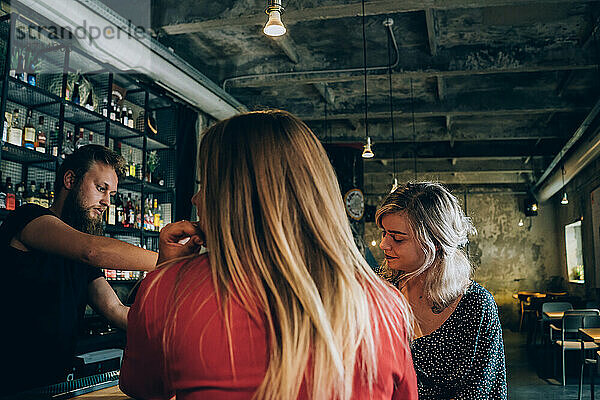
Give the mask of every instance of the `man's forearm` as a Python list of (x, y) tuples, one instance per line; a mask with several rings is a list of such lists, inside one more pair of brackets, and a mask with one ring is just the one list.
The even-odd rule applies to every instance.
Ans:
[(104, 315), (111, 324), (123, 330), (127, 330), (127, 315), (130, 307), (121, 304), (108, 311)]
[(85, 262), (91, 265), (103, 268), (113, 269), (143, 271), (151, 271), (155, 269), (156, 264), (158, 257), (158, 253), (147, 250), (141, 248), (119, 240), (100, 236), (96, 236), (90, 243)]

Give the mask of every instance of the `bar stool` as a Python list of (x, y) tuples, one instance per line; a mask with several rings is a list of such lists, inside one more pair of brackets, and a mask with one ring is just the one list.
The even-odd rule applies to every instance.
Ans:
[(523, 322), (524, 320), (525, 314), (529, 315), (534, 314), (537, 318), (537, 311), (531, 302), (531, 298), (542, 298), (546, 296), (546, 294), (534, 291), (518, 291), (517, 294), (517, 298), (520, 303), (520, 311), (521, 315), (520, 318), (519, 331), (522, 331)]

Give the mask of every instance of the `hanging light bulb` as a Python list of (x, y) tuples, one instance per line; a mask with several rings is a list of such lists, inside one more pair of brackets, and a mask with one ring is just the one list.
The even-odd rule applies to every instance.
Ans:
[(397, 178), (394, 178), (392, 187), (390, 193), (393, 193), (399, 186)]
[(367, 137), (367, 141), (365, 145), (363, 146), (364, 148), (362, 155), (363, 158), (373, 158), (374, 156), (374, 154), (371, 148), (371, 141), (370, 137)]
[(270, 16), (263, 30), (264, 34), (275, 37), (280, 36), (286, 33), (286, 29), (281, 20), (281, 12), (284, 10), (281, 4), (281, 0), (269, 0), (265, 12)]
[(373, 240), (372, 239), (371, 246), (375, 247), (377, 243), (375, 242), (377, 241)]
[[(568, 203), (568, 199), (566, 189), (565, 190), (563, 193), (563, 196), (561, 200), (561, 204), (563, 205), (567, 205)], [(563, 187), (563, 189), (565, 185), (564, 178), (565, 173), (564, 166), (564, 165), (561, 166), (561, 171)]]
[(519, 228), (520, 227), (524, 226), (524, 223), (522, 218), (521, 218), (518, 223)]

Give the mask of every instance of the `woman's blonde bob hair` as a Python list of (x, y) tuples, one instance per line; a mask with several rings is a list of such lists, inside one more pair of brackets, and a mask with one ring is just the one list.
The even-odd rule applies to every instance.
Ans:
[[(347, 399), (351, 396), (356, 363), (360, 360), (360, 377), (372, 387), (377, 375), (377, 351), (381, 335), (408, 337), (412, 326), (408, 307), (399, 292), (374, 274), (355, 245), (334, 171), (320, 142), (304, 123), (287, 112), (274, 110), (239, 115), (215, 124), (203, 134), (199, 152), (199, 192), (194, 198), (207, 245), (213, 282), (227, 322), (227, 300), (235, 295), (252, 315), (265, 315), (268, 338), (269, 359), (265, 378), (255, 394), (256, 399), (296, 399), (303, 380), (313, 399)], [(173, 334), (166, 325), (164, 341)], [(407, 347), (389, 351), (408, 352)]]
[[(432, 182), (420, 182), (416, 183), (407, 183), (386, 196), (375, 217), (377, 225), (382, 229), (382, 219), (389, 214), (401, 213), (406, 216), (410, 227), (425, 256), (424, 264), (416, 271), (404, 274), (398, 274), (392, 278), (401, 286), (411, 278), (424, 273), (425, 279), (424, 291), (436, 309), (444, 309), (467, 290), (472, 271), (472, 266), (465, 252), (465, 248), (468, 242), (468, 235), (477, 233), (470, 219), (466, 217), (456, 197), (440, 184)], [(385, 260), (382, 270), (389, 269)]]

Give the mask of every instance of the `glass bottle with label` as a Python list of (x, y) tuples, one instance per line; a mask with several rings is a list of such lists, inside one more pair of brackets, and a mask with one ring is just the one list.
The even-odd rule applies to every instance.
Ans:
[(120, 119), (122, 124), (126, 126), (128, 126), (128, 114), (127, 107), (124, 105), (121, 112), (121, 117)]
[(110, 106), (109, 112), (109, 116), (111, 120), (115, 120), (116, 118), (116, 113), (115, 104), (114, 100), (112, 100)]
[(108, 102), (107, 98), (104, 98), (103, 100), (103, 104), (101, 110), (101, 112), (104, 117), (108, 117)]
[(27, 115), (26, 122), (23, 129), (23, 146), (28, 149), (35, 150), (36, 134), (36, 130), (32, 122), (32, 109), (27, 110)]
[(15, 109), (13, 112), (11, 127), (9, 131), (8, 138), (8, 142), (16, 146), (22, 146), (22, 131), (19, 125), (19, 110)]
[(7, 177), (6, 180), (5, 190), (6, 192), (6, 198), (5, 202), (7, 211), (8, 210), (15, 210), (16, 206), (16, 197), (10, 177)]
[(47, 140), (46, 135), (44, 131), (44, 117), (40, 115), (38, 122), (37, 140), (36, 151), (43, 153), (46, 153)]
[(57, 157), (58, 155), (58, 146), (59, 138), (60, 126), (59, 122), (56, 122), (54, 128), (55, 129), (50, 132), (49, 142), (50, 140), (49, 146), (50, 147), (52, 156)]
[(133, 113), (131, 107), (128, 111), (128, 117), (127, 126), (130, 128), (134, 128), (134, 126)]
[(73, 153), (75, 149), (74, 150), (73, 136), (72, 132), (69, 130), (67, 130), (67, 134), (65, 135), (65, 139), (63, 143), (63, 152), (62, 157), (64, 158), (65, 156)]

